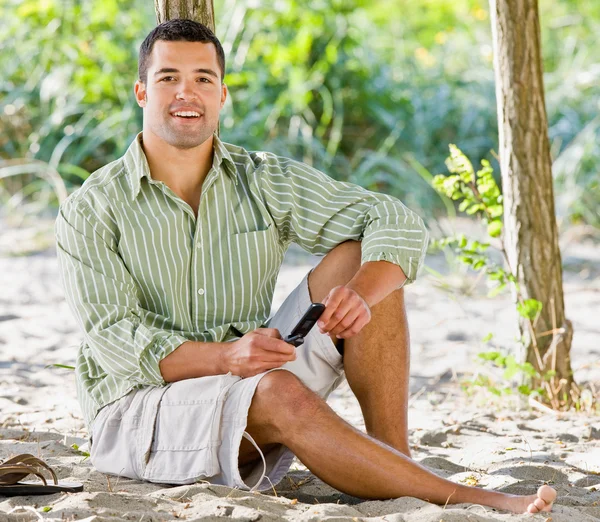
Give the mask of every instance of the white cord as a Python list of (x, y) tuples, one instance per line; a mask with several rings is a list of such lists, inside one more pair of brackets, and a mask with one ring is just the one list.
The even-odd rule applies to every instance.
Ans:
[(267, 473), (267, 467), (266, 460), (261, 450), (252, 437), (248, 433), (244, 431), (242, 436), (245, 438), (253, 445), (260, 455), (263, 463), (263, 472), (260, 478), (256, 484), (249, 490), (253, 493), (261, 484)]

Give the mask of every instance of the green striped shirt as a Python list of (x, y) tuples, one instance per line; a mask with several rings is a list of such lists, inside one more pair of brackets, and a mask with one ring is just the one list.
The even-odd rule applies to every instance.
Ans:
[(245, 333), (260, 327), (268, 321), (276, 279), (287, 247), (294, 241), (312, 254), (323, 255), (345, 240), (362, 240), (362, 262), (385, 260), (399, 265), (412, 283), (424, 258), (428, 235), (421, 219), (395, 198), (334, 180), (310, 166), (265, 152), (250, 152), (214, 138), (213, 166), (204, 180), (198, 215), (164, 183), (153, 180), (140, 142), (141, 132), (123, 157), (96, 171), (62, 204), (56, 224), (57, 250), (67, 299), (84, 335), (76, 363), (77, 390), (85, 419), (90, 427), (98, 410), (137, 387), (166, 385), (159, 370), (159, 362), (186, 341), (221, 342), (235, 339), (235, 329)]

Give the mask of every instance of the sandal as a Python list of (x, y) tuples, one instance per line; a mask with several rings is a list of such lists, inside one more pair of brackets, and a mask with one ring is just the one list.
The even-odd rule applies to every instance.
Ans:
[[(55, 473), (46, 463), (30, 454), (21, 454), (0, 464), (0, 496), (39, 495), (47, 495), (62, 492), (79, 492), (83, 491), (83, 485), (78, 483), (74, 483), (59, 481)], [(44, 484), (24, 482), (19, 482), (29, 475), (34, 475), (40, 478)], [(44, 470), (48, 471), (52, 476), (53, 484), (48, 484), (46, 479), (41, 472)]]

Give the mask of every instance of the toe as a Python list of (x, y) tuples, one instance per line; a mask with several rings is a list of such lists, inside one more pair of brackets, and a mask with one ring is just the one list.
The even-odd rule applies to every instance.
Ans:
[(541, 498), (537, 498), (533, 503), (537, 509), (541, 511), (542, 510), (546, 507), (547, 507), (547, 503), (542, 499)]
[(539, 510), (535, 505), (534, 503), (530, 503), (527, 509), (528, 514), (529, 513), (538, 513), (539, 511)]
[(537, 493), (538, 497), (544, 501), (548, 505), (552, 504), (555, 500), (557, 496), (556, 490), (546, 485), (544, 485), (539, 488)]

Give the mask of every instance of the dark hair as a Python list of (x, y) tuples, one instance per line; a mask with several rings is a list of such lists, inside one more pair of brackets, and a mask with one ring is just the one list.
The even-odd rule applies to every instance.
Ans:
[(155, 27), (148, 35), (140, 46), (138, 66), (138, 77), (142, 82), (146, 83), (150, 57), (154, 44), (157, 40), (168, 41), (185, 41), (194, 42), (213, 43), (216, 49), (218, 61), (221, 71), (221, 80), (223, 81), (225, 70), (225, 56), (221, 43), (213, 32), (207, 26), (189, 19), (173, 19), (162, 23)]

